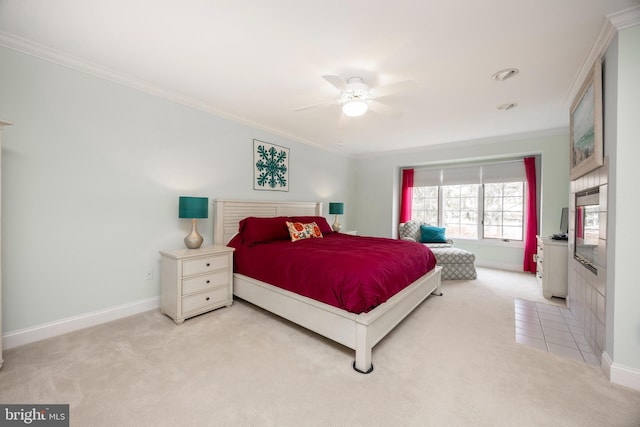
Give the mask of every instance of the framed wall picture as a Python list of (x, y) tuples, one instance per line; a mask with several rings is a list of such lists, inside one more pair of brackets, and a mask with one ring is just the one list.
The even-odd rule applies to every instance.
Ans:
[(603, 165), (603, 153), (602, 77), (601, 61), (598, 59), (587, 76), (581, 88), (571, 106), (570, 115), (570, 179), (574, 180), (587, 173)]
[(285, 191), (289, 191), (289, 148), (253, 139), (254, 149), (254, 190)]

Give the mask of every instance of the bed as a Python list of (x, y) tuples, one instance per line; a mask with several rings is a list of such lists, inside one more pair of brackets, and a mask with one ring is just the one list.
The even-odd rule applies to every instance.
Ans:
[[(366, 374), (373, 370), (372, 357), (372, 348), (431, 294), (441, 295), (441, 267), (435, 267), (381, 304), (366, 312), (356, 313), (316, 300), (238, 273), (234, 273), (233, 293), (237, 297), (253, 304), (339, 343), (355, 351), (354, 370)], [(214, 212), (214, 244), (227, 245), (238, 231), (240, 222), (247, 217), (265, 218), (287, 216), (322, 216), (322, 203), (312, 202), (276, 202), (254, 201), (216, 200)]]

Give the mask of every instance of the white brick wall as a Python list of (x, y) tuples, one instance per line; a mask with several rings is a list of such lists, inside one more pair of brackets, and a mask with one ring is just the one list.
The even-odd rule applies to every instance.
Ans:
[[(606, 319), (605, 315), (607, 263), (606, 251), (608, 196), (608, 158), (605, 157), (603, 166), (571, 182), (571, 188), (569, 218), (569, 261), (567, 306), (584, 327), (585, 335), (593, 352), (600, 358), (605, 347), (605, 327)], [(593, 273), (573, 258), (575, 229), (575, 193), (600, 186), (600, 231), (597, 258), (597, 274)]]

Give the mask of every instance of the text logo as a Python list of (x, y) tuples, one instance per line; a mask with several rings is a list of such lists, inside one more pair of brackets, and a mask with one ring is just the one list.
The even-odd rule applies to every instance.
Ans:
[(0, 426), (36, 426), (69, 427), (69, 404), (52, 404), (48, 405), (36, 404), (0, 404)]

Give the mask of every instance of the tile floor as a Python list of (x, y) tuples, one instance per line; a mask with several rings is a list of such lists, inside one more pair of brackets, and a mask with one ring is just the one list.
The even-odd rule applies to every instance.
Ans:
[(528, 346), (595, 365), (600, 365), (599, 359), (593, 352), (586, 339), (582, 328), (569, 310), (565, 307), (519, 299), (514, 299), (515, 317), (515, 330), (516, 342)]

